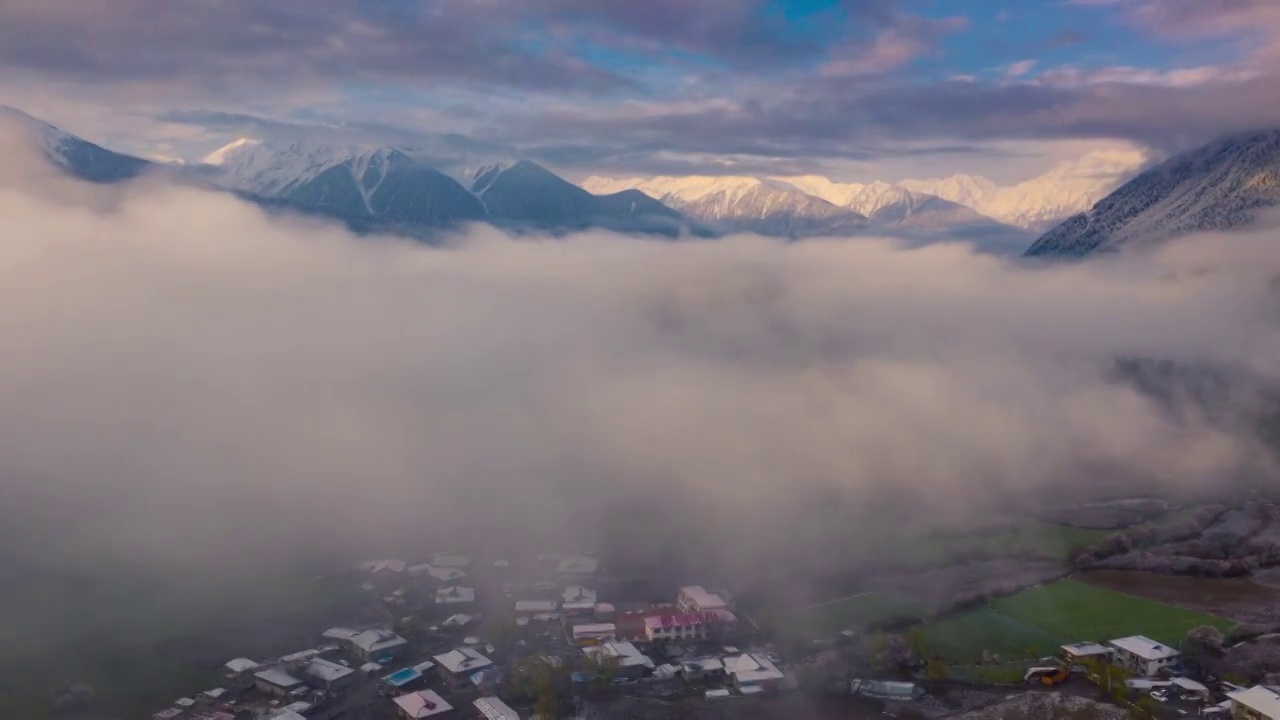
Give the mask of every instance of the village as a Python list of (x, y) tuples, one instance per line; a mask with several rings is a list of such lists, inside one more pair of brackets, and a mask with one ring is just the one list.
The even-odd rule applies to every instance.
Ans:
[[(1082, 709), (1081, 717), (1218, 717), (1236, 720), (1280, 720), (1280, 686), (1242, 684), (1215, 676), (1194, 654), (1141, 635), (1078, 639), (1045, 655), (1002, 664), (1002, 676), (956, 677), (911, 635), (869, 628), (848, 629), (798, 645), (778, 642), (771, 628), (740, 607), (732, 591), (674, 584), (668, 601), (657, 602), (602, 572), (601, 561), (591, 554), (546, 554), (524, 563), (452, 551), (435, 553), (418, 565), (398, 559), (367, 560), (345, 575), (379, 609), (380, 619), (332, 627), (316, 635), (314, 644), (274, 658), (228, 657), (220, 685), (180, 699), (151, 715), (156, 720), (381, 720), (444, 717), (514, 720), (520, 718), (671, 717), (677, 704), (690, 717), (750, 717), (753, 705), (792, 696), (839, 704), (842, 717), (988, 717), (956, 713), (1006, 703), (1051, 701), (1066, 709)], [(1205, 639), (1205, 644), (1220, 650), (1223, 638)], [(1247, 640), (1266, 643), (1276, 635)]]

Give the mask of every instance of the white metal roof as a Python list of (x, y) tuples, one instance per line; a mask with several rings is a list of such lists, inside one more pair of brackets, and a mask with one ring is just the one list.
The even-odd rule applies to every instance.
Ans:
[(728, 673), (736, 677), (739, 684), (782, 679), (785, 675), (766, 657), (760, 654), (749, 653), (725, 659), (725, 666)]
[(515, 609), (518, 612), (553, 612), (557, 609), (558, 605), (555, 601), (547, 600), (521, 600), (516, 602)]
[(382, 669), (384, 667), (380, 664), (375, 662), (364, 663), (360, 668), (361, 671), (366, 673), (375, 672)]
[(1208, 688), (1202, 684), (1189, 678), (1181, 677), (1175, 677), (1171, 680), (1174, 684), (1185, 690), (1199, 692), (1203, 693), (1208, 692)]
[(277, 668), (271, 668), (254, 674), (256, 677), (268, 683), (284, 688), (287, 688), (302, 684), (302, 680), (295, 677), (283, 669)]
[(435, 599), (435, 604), (443, 604), (466, 603), (474, 602), (476, 593), (474, 588), (458, 586), (451, 586), (438, 589)]
[(291, 663), (296, 662), (314, 657), (320, 654), (319, 651), (313, 648), (310, 648), (305, 650), (295, 652), (281, 657), (279, 662), (286, 663)]
[(492, 661), (474, 649), (468, 648), (458, 648), (442, 655), (434, 656), (434, 660), (451, 673), (456, 674), (466, 672), (470, 672), (492, 666)]
[(616, 658), (621, 667), (630, 667), (641, 666), (651, 669), (655, 668), (653, 661), (638, 650), (632, 642), (607, 642), (600, 645), (583, 649), (585, 654), (593, 657), (597, 655)]
[(520, 720), (519, 715), (499, 698), (490, 696), (476, 699), (473, 704), (482, 715), (489, 720)]
[(383, 650), (407, 644), (405, 639), (388, 630), (366, 630), (351, 638), (350, 642), (367, 653)]
[(1080, 656), (1102, 655), (1110, 653), (1112, 649), (1100, 644), (1088, 642), (1070, 644), (1061, 646), (1061, 649), (1073, 655)]
[(697, 604), (700, 609), (707, 610), (717, 608), (725, 608), (727, 605), (723, 598), (716, 594), (707, 591), (701, 586), (695, 585), (680, 588), (680, 594)]
[(304, 672), (325, 682), (333, 682), (341, 679), (355, 672), (350, 668), (334, 662), (321, 658), (317, 658), (310, 661)]
[(435, 663), (431, 661), (423, 661), (413, 666), (413, 669), (421, 673), (425, 673), (435, 666)]
[(471, 622), (472, 616), (459, 613), (449, 617), (441, 623), (444, 626), (457, 627), (461, 627)]
[(322, 637), (335, 640), (350, 641), (361, 633), (358, 630), (342, 627), (333, 627), (323, 632)]
[(708, 699), (728, 698), (731, 694), (729, 690), (723, 689), (706, 690), (704, 696)]
[(609, 623), (597, 623), (595, 624), (585, 624), (573, 626), (572, 630), (572, 634), (575, 638), (595, 635), (610, 634), (616, 633), (616, 625)]
[(232, 671), (238, 673), (256, 669), (260, 667), (259, 663), (247, 658), (240, 657), (227, 662), (224, 666)]
[(1280, 694), (1262, 686), (1255, 686), (1246, 690), (1236, 691), (1228, 694), (1227, 697), (1235, 703), (1245, 706), (1271, 719), (1280, 719)]
[(762, 693), (765, 689), (758, 685), (743, 685), (739, 687), (739, 692), (744, 695), (752, 695)]
[(1174, 657), (1180, 654), (1178, 650), (1153, 640), (1145, 636), (1138, 635), (1111, 640), (1110, 644), (1145, 660), (1154, 661)]
[(561, 594), (565, 603), (588, 603), (594, 605), (597, 599), (597, 592), (594, 590), (581, 585), (569, 585)]
[(452, 706), (448, 703), (437, 693), (431, 690), (424, 690), (417, 692), (411, 693), (395, 698), (395, 703), (411, 718), (423, 718), (453, 710)]

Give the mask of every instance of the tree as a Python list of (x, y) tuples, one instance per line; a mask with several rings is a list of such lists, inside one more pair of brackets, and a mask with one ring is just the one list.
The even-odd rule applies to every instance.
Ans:
[(607, 654), (603, 652), (595, 652), (585, 656), (583, 663), (583, 671), (595, 682), (600, 685), (608, 685), (617, 677), (620, 666), (620, 659), (615, 655)]
[(886, 635), (877, 635), (872, 641), (869, 647), (872, 663), (882, 670), (890, 670), (899, 669), (908, 663), (912, 657), (912, 650), (901, 634), (888, 634)]
[(1187, 632), (1185, 639), (1185, 649), (1189, 652), (1208, 652), (1221, 650), (1225, 641), (1224, 635), (1218, 628), (1207, 625), (1202, 625)]
[(944, 680), (950, 678), (950, 670), (947, 664), (936, 658), (931, 658), (926, 665), (926, 677), (931, 680)]
[(533, 699), (536, 713), (542, 718), (549, 720), (557, 720), (566, 716), (571, 708), (571, 697), (567, 687), (567, 673), (563, 668), (554, 666), (540, 657), (529, 657), (516, 662), (512, 667), (512, 671), (508, 676), (509, 690), (520, 696)]
[(915, 625), (908, 630), (906, 637), (911, 650), (917, 657), (928, 657), (928, 653), (927, 642), (922, 629), (919, 625)]

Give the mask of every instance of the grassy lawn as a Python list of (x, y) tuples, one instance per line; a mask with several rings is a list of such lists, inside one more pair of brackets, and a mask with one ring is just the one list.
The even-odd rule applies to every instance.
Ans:
[(1176, 647), (1187, 631), (1201, 625), (1212, 625), (1226, 632), (1234, 624), (1225, 618), (1197, 612), (1097, 587), (1074, 580), (1064, 580), (1049, 585), (1030, 589), (994, 603), (995, 609), (1005, 615), (1039, 627), (1056, 636), (1074, 641), (1090, 641), (1139, 634)]
[(877, 593), (866, 593), (805, 608), (781, 612), (775, 618), (773, 623), (777, 632), (781, 635), (794, 638), (807, 638), (830, 637), (844, 630), (861, 630), (872, 624), (898, 617), (919, 617), (920, 611), (902, 600)]
[(1101, 641), (1129, 635), (1141, 634), (1176, 647), (1188, 630), (1201, 625), (1212, 625), (1226, 631), (1234, 624), (1221, 617), (1200, 613), (1070, 580), (1063, 580), (994, 601), (991, 608), (978, 608), (923, 626), (924, 634), (931, 651), (955, 662), (972, 662), (981, 658), (984, 649), (997, 653), (1006, 659), (1053, 654), (1059, 644), (1078, 641)]
[(1041, 657), (1053, 653), (1062, 642), (1056, 637), (1039, 628), (1016, 621), (985, 608), (978, 608), (924, 626), (923, 630), (927, 646), (931, 652), (955, 662), (963, 663), (980, 662), (984, 650), (996, 653), (1004, 660), (1029, 657)]

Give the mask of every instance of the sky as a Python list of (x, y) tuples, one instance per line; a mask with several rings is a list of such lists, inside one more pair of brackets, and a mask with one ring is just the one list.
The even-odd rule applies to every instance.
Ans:
[(1232, 131), (1280, 123), (1280, 6), (1271, 0), (655, 0), (641, 3), (588, 0), (271, 0), (8, 0), (0, 7), (0, 99), (92, 140), (152, 157), (193, 159), (240, 135), (351, 135), (437, 149), (450, 157), (508, 156), (535, 159), (567, 174), (815, 173), (843, 180), (895, 179), (972, 172), (1003, 182), (1019, 181), (1091, 149), (1142, 145), (1163, 154)]

